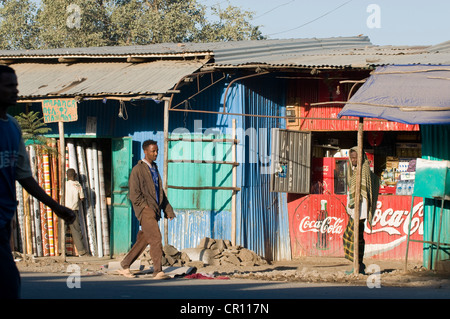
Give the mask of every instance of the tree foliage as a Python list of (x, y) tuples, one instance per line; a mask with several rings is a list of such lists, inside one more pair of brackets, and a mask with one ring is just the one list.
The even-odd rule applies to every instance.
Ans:
[(17, 49), (33, 49), (38, 45), (36, 42), (37, 31), (35, 23), (36, 9), (35, 4), (28, 0), (11, 0), (9, 1), (0, 1), (3, 3), (0, 7), (0, 47), (4, 49), (8, 49), (12, 50)]
[(106, 8), (102, 5), (102, 1), (82, 0), (42, 0), (41, 5), (36, 14), (35, 24), (38, 30), (39, 46), (41, 48), (77, 47), (102, 46), (109, 44), (107, 33), (108, 17), (106, 13)]
[(44, 135), (51, 131), (51, 128), (47, 127), (47, 126), (43, 121), (43, 119), (39, 112), (32, 111), (27, 113), (21, 113), (15, 117), (19, 124), (22, 130), (22, 136), (25, 141), (31, 141), (32, 144), (47, 145), (47, 139)]
[(36, 49), (102, 46), (133, 45), (174, 42), (206, 42), (240, 40), (256, 40), (264, 38), (258, 27), (251, 24), (253, 13), (231, 6), (223, 9), (218, 6), (214, 6), (210, 8), (200, 4), (198, 0), (42, 0), (38, 2), (30, 0), (0, 0), (0, 49)]

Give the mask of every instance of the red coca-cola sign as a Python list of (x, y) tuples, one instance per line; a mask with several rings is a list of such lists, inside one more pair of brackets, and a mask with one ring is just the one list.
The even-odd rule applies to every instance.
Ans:
[[(307, 195), (288, 202), (292, 253), (294, 257), (305, 256), (344, 256), (342, 238), (349, 218), (345, 210), (346, 200), (346, 195)], [(365, 257), (393, 259), (404, 259), (409, 225), (411, 219), (411, 239), (421, 240), (423, 236), (423, 203), (421, 198), (416, 197), (411, 215), (411, 196), (380, 196), (372, 223), (372, 228), (366, 221), (364, 236), (366, 244), (365, 251)], [(422, 259), (422, 243), (410, 242), (409, 259)], [(326, 209), (324, 209), (323, 201), (326, 201)]]
[(311, 220), (311, 216), (305, 216), (301, 221), (299, 227), (299, 232), (315, 232), (323, 234), (338, 234), (342, 233), (344, 225), (344, 219), (335, 217), (327, 217), (321, 220)]

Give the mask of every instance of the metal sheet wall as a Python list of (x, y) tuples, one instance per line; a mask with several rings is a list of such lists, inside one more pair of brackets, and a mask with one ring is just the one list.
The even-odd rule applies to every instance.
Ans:
[[(129, 136), (133, 138), (133, 162), (134, 164), (144, 156), (142, 149), (142, 142), (148, 139), (152, 139), (158, 142), (160, 149), (162, 149), (163, 141), (163, 103), (157, 103), (153, 101), (127, 101), (123, 103), (125, 119), (119, 117), (120, 102), (116, 100), (93, 100), (91, 101), (84, 101), (78, 104), (78, 120), (74, 122), (70, 122), (64, 123), (64, 130), (66, 138), (103, 138), (122, 137)], [(58, 136), (58, 125), (54, 123), (47, 124), (52, 130), (51, 134)], [(36, 103), (32, 105), (31, 110), (42, 112), (42, 107), (40, 103)], [(163, 157), (160, 155), (157, 161), (158, 166), (162, 169)], [(95, 123), (95, 126), (89, 126), (89, 123)], [(91, 127), (96, 127), (93, 132)]]
[[(195, 141), (191, 141), (192, 138), (198, 139), (202, 139), (201, 135), (187, 133), (179, 136), (183, 140), (169, 141), (169, 158), (168, 175), (169, 185), (189, 187), (232, 187), (232, 165), (225, 163), (232, 162), (231, 155), (231, 151), (232, 143), (227, 142)], [(169, 194), (171, 199), (171, 203), (174, 208), (208, 210), (230, 210), (231, 206), (230, 195), (232, 191), (225, 189), (207, 189), (201, 190), (169, 188)], [(227, 138), (225, 135), (215, 135), (214, 138), (221, 139)], [(173, 138), (177, 135), (172, 133), (171, 136)], [(205, 136), (205, 138), (213, 138), (210, 136)]]
[[(230, 223), (231, 219), (231, 211), (213, 211), (176, 209), (175, 211), (177, 216), (174, 220), (168, 223), (168, 243), (180, 249), (195, 247), (197, 246), (202, 238), (206, 237), (218, 239), (230, 239), (231, 235)], [(160, 229), (163, 235), (163, 230), (162, 223), (160, 223)]]
[[(285, 128), (285, 121), (275, 118), (253, 117), (244, 117), (244, 130), (255, 130), (258, 137), (256, 143), (252, 145), (249, 138), (244, 141), (244, 148), (250, 152), (256, 152), (258, 161), (253, 163), (250, 158), (240, 167), (242, 171), (240, 184), (241, 190), (240, 232), (239, 232), (241, 244), (255, 251), (270, 260), (292, 258), (289, 243), (289, 234), (286, 230), (288, 226), (287, 221), (287, 212), (282, 193), (270, 193), (270, 174), (271, 128)], [(260, 78), (250, 82), (246, 80), (243, 92), (243, 112), (250, 114), (257, 114), (273, 116), (283, 116), (285, 112), (285, 98), (284, 91), (285, 81), (268, 81)]]
[[(278, 260), (291, 258), (286, 196), (282, 193), (270, 193), (270, 176), (265, 166), (270, 164), (270, 132), (273, 127), (285, 127), (285, 121), (271, 118), (248, 117), (225, 114), (214, 114), (171, 111), (170, 116), (170, 132), (179, 129), (199, 134), (213, 131), (230, 136), (233, 119), (236, 120), (237, 138), (240, 142), (237, 148), (237, 160), (239, 164), (237, 171), (237, 187), (242, 188), (237, 194), (237, 243), (252, 250), (268, 259)], [(285, 111), (284, 104), (284, 91), (281, 81), (277, 82), (251, 79), (236, 83), (226, 90), (231, 78), (225, 82), (214, 86), (184, 103), (183, 108), (210, 111), (223, 111), (224, 94), (227, 92), (226, 103), (226, 111), (230, 113), (244, 113), (262, 115), (283, 115)], [(216, 238), (231, 239), (231, 212), (226, 209), (216, 211), (210, 210), (187, 210), (177, 209), (179, 216), (169, 227), (169, 242), (182, 248), (195, 247), (203, 236), (212, 236)], [(190, 94), (186, 94), (176, 98), (182, 101)]]
[[(303, 80), (289, 81), (288, 94), (288, 105), (297, 106), (298, 110), (297, 116), (306, 118), (308, 119), (299, 119), (296, 125), (298, 130), (313, 131), (357, 131), (358, 118), (343, 117), (342, 119), (337, 119), (337, 116), (342, 109), (344, 105), (343, 103), (333, 103), (317, 105), (310, 105), (313, 103), (333, 101), (346, 101), (350, 88), (340, 84), (338, 80), (329, 80), (316, 79), (312, 80)], [(364, 131), (419, 131), (419, 125), (411, 125), (395, 122), (370, 119), (364, 119)]]
[[(328, 105), (304, 106), (299, 107), (299, 117), (313, 118), (312, 119), (299, 119), (299, 126), (301, 130), (314, 131), (357, 131), (358, 127), (358, 118), (344, 117), (341, 119), (337, 119), (337, 116), (342, 109), (344, 105), (326, 104)], [(364, 131), (419, 131), (419, 125), (412, 125), (389, 121), (373, 119), (368, 119), (364, 119)], [(321, 120), (315, 120), (314, 118), (321, 118)]]
[(307, 132), (288, 130), (283, 130), (275, 129), (272, 133), (272, 158), (273, 172), (271, 172), (271, 191), (292, 193), (309, 194), (311, 186), (310, 180), (311, 164), (311, 133)]
[[(347, 200), (347, 195), (319, 194), (312, 194), (304, 196), (289, 195), (289, 213), (292, 250), (293, 257), (310, 256), (323, 256), (344, 257), (344, 252), (342, 238), (349, 219), (345, 209)], [(372, 223), (372, 231), (366, 222), (364, 237), (365, 241), (365, 258), (403, 260), (405, 256), (409, 221), (411, 218), (411, 239), (422, 240), (424, 231), (423, 200), (417, 196), (414, 200), (413, 211), (411, 215), (411, 196), (380, 195), (378, 199), (377, 206)], [(415, 242), (410, 242), (408, 259), (413, 260), (422, 260), (422, 244)], [(322, 210), (321, 201), (326, 201), (326, 211)]]
[[(132, 164), (134, 167), (138, 160), (144, 157), (142, 147), (142, 143), (146, 140), (151, 139), (156, 141), (161, 149), (163, 149), (164, 138), (163, 131), (163, 104), (152, 101), (135, 101), (131, 102), (127, 101), (122, 104), (122, 111), (126, 117), (120, 119), (118, 115), (121, 104), (118, 100), (93, 100), (89, 101), (84, 101), (78, 104), (78, 120), (75, 122), (70, 122), (64, 123), (64, 129), (66, 138), (101, 138), (132, 137), (132, 154), (133, 152)], [(132, 242), (134, 242), (139, 226), (139, 224), (133, 213), (132, 220)], [(52, 129), (51, 133), (58, 137), (58, 127), (56, 123), (51, 123), (47, 125)], [(162, 175), (163, 161), (163, 157), (161, 152), (156, 162)], [(34, 103), (31, 109), (42, 112), (42, 108), (41, 103)], [(95, 123), (95, 126), (90, 126), (88, 123)], [(108, 180), (108, 171), (104, 177)], [(91, 129), (95, 127), (95, 131)]]
[[(180, 190), (169, 188), (168, 193), (169, 201), (176, 196), (175, 207), (176, 218), (168, 223), (168, 243), (180, 249), (196, 247), (203, 237), (222, 239), (231, 239), (231, 214), (230, 205), (231, 191), (223, 190), (216, 191), (206, 190)], [(210, 133), (220, 136), (224, 136), (228, 133), (227, 128), (231, 128), (231, 122), (227, 121), (222, 125), (218, 125), (219, 118), (217, 114), (194, 112), (185, 112), (169, 111), (169, 137), (182, 137), (211, 138)], [(178, 186), (214, 186), (222, 181), (229, 184), (229, 179), (223, 170), (228, 168), (216, 164), (174, 163), (169, 163), (169, 175), (168, 184)], [(209, 76), (199, 78), (199, 82), (188, 87), (184, 86), (182, 92), (174, 97), (172, 108), (186, 99), (186, 102), (175, 108), (180, 109), (207, 111), (221, 111), (221, 98), (224, 92), (224, 83), (212, 86), (201, 94), (196, 95), (195, 98), (189, 98), (196, 93), (197, 84), (202, 87), (209, 84)], [(178, 142), (170, 142), (170, 150), (174, 152), (169, 154), (169, 159), (187, 159), (186, 155), (194, 160), (211, 159), (205, 157), (203, 150), (208, 147), (208, 142), (192, 142), (191, 150), (191, 154), (180, 154), (176, 146)], [(160, 222), (160, 227), (164, 238), (163, 226)], [(184, 140), (183, 144), (187, 145), (191, 143)], [(210, 174), (204, 175), (207, 171)]]
[[(181, 128), (195, 134), (203, 134), (211, 129), (221, 134), (230, 135), (233, 119), (236, 120), (240, 143), (237, 148), (239, 165), (237, 171), (237, 185), (241, 190), (237, 195), (237, 243), (250, 249), (270, 260), (285, 260), (291, 257), (286, 195), (281, 193), (270, 193), (270, 176), (266, 166), (270, 164), (270, 132), (273, 127), (285, 128), (285, 120), (260, 117), (248, 117), (224, 114), (215, 114), (171, 111), (169, 120), (171, 133)], [(125, 102), (128, 120), (118, 117), (120, 103), (116, 101), (96, 101), (83, 101), (79, 106), (79, 121), (65, 124), (65, 132), (67, 137), (112, 137), (131, 136), (133, 140), (133, 164), (143, 157), (142, 142), (147, 139), (156, 140), (161, 149), (157, 162), (162, 176), (163, 172), (163, 104), (150, 101)], [(214, 210), (208, 209), (191, 209), (188, 205), (187, 209), (177, 208), (177, 219), (169, 222), (169, 234), (168, 242), (180, 249), (196, 246), (204, 236), (231, 239), (231, 213), (228, 206)], [(247, 79), (233, 84), (227, 92), (226, 110), (231, 113), (245, 113), (265, 116), (270, 115), (283, 116), (285, 112), (285, 98), (283, 80), (277, 80), (271, 79)], [(222, 111), (225, 92), (231, 78), (191, 98), (183, 104), (182, 108), (210, 111)], [(97, 120), (95, 135), (86, 134), (88, 118)], [(180, 94), (177, 98), (182, 101), (197, 91), (193, 89)], [(54, 135), (58, 132), (56, 123), (51, 125)], [(185, 193), (186, 201), (192, 201), (192, 194)], [(175, 196), (169, 188), (168, 197)], [(162, 222), (160, 228), (164, 237)], [(175, 182), (169, 178), (168, 184)], [(35, 109), (41, 109), (38, 104)]]
[[(422, 143), (422, 158), (434, 160), (450, 160), (450, 125), (421, 125)], [(431, 241), (437, 241), (439, 233), (439, 222), (442, 202), (439, 200), (429, 199), (425, 199), (424, 204), (424, 240)], [(450, 202), (445, 200), (442, 212), (442, 224), (440, 232), (440, 242), (446, 243), (450, 243), (450, 233), (448, 225), (450, 224)], [(436, 252), (436, 247), (428, 244), (423, 244), (424, 254), (423, 263), (425, 267), (430, 268), (441, 267), (435, 264)], [(441, 246), (438, 256), (440, 260), (448, 260), (450, 257), (448, 246)], [(432, 218), (435, 213), (435, 219)]]

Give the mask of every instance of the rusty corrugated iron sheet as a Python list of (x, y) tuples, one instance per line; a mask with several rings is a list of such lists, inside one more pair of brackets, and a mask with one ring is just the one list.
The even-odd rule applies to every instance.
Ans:
[(145, 63), (128, 63), (124, 62), (106, 63), (75, 63), (70, 65), (59, 63), (48, 64), (44, 63), (22, 63), (11, 65), (15, 70), (19, 80), (19, 99), (24, 100), (34, 98), (66, 97), (83, 96), (93, 97), (100, 96), (123, 96), (164, 94), (174, 86), (181, 78), (194, 72), (201, 68), (203, 63), (199, 61), (158, 61)]
[[(300, 130), (315, 131), (358, 131), (358, 118), (354, 117), (343, 117), (337, 120), (337, 116), (342, 109), (344, 104), (340, 105), (328, 104), (327, 105), (305, 106), (301, 106), (299, 109), (299, 117), (304, 117), (307, 119), (299, 119), (299, 124)], [(375, 119), (364, 119), (364, 131), (419, 131), (419, 125), (404, 124), (397, 122)]]
[[(307, 131), (356, 131), (358, 128), (358, 117), (343, 117), (338, 120), (338, 115), (343, 108), (350, 92), (354, 93), (355, 89), (352, 90), (353, 83), (344, 84), (339, 81), (353, 77), (356, 75), (341, 73), (343, 74), (336, 74), (334, 80), (326, 77), (313, 79), (299, 79), (289, 81), (287, 92), (288, 105), (296, 106), (298, 109), (297, 117), (299, 117), (298, 122), (297, 129)], [(419, 131), (419, 125), (412, 125), (389, 121), (376, 119), (364, 119), (364, 131)], [(366, 73), (361, 73), (353, 80), (359, 80), (365, 77)]]

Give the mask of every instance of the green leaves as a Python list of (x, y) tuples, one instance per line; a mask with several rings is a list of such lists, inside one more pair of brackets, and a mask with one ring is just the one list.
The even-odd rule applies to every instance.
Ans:
[(106, 8), (101, 1), (81, 0), (42, 0), (41, 5), (35, 17), (35, 24), (38, 30), (38, 48), (88, 47), (91, 46), (101, 46), (110, 45), (108, 30), (109, 19)]
[(264, 39), (259, 29), (251, 24), (253, 13), (232, 6), (222, 9), (218, 6), (211, 7), (209, 11), (207, 7), (200, 4), (198, 0), (41, 0), (37, 6), (36, 1), (28, 0), (5, 0), (0, 2), (0, 49), (38, 49), (101, 46), (136, 45), (171, 42), (204, 42)]
[[(214, 16), (217, 16), (218, 21), (212, 22), (208, 22), (204, 29), (203, 28), (202, 36), (205, 42), (229, 41), (238, 40), (258, 40), (265, 39), (258, 27), (252, 26), (249, 21), (253, 18), (253, 12), (243, 11), (236, 7), (229, 6), (225, 9), (221, 9), (220, 7), (211, 7)], [(209, 30), (208, 33), (204, 31)]]
[(0, 8), (0, 47), (3, 49), (13, 50), (20, 49), (31, 49), (35, 48), (37, 44), (36, 41), (37, 31), (35, 23), (36, 6), (31, 1), (25, 0), (5, 0)]
[(43, 136), (45, 134), (51, 131), (51, 129), (47, 127), (42, 118), (39, 112), (31, 111), (27, 113), (21, 113), (15, 117), (19, 124), (21, 128), (24, 141), (30, 140), (33, 144), (38, 144), (47, 145), (47, 138)]

